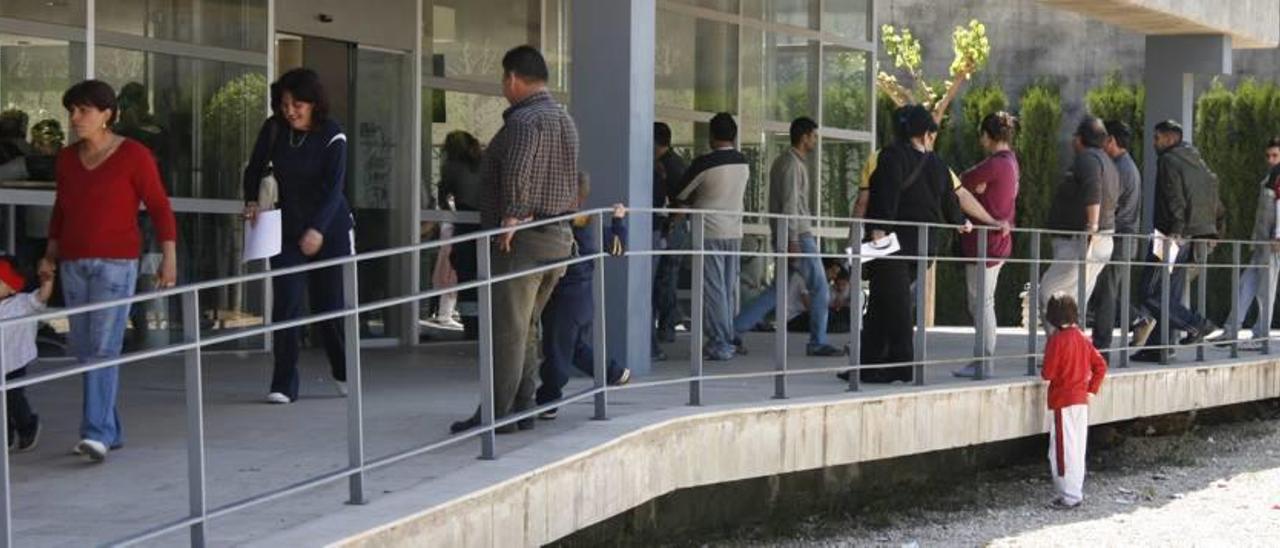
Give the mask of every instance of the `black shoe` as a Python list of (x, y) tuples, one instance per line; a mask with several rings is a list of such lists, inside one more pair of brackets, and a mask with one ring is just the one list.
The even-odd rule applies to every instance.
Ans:
[(812, 357), (836, 357), (846, 355), (846, 350), (827, 344), (822, 345), (812, 346), (806, 349), (806, 355)]
[(538, 418), (542, 420), (555, 420), (558, 416), (558, 408), (551, 408), (539, 414)]
[(26, 452), (34, 449), (38, 441), (41, 429), (38, 415), (33, 415), (31, 424), (24, 428), (16, 428), (16, 443), (11, 439), (10, 449), (14, 452)]
[(733, 339), (732, 344), (735, 349), (735, 355), (743, 356), (748, 355), (748, 351), (742, 339), (740, 337)]
[(845, 371), (841, 372), (836, 375), (838, 379), (843, 381), (848, 382), (850, 378), (852, 370), (848, 370), (850, 371)]
[(536, 427), (535, 417), (529, 417), (531, 418), (522, 419), (516, 422), (515, 427), (520, 431), (527, 431), (532, 430)]
[(474, 416), (461, 421), (457, 421), (451, 424), (450, 429), (450, 434), (456, 434), (478, 427), (480, 424), (480, 420), (478, 416)]
[(1212, 322), (1206, 321), (1200, 326), (1178, 342), (1182, 345), (1193, 345), (1201, 342), (1211, 333), (1218, 328)]

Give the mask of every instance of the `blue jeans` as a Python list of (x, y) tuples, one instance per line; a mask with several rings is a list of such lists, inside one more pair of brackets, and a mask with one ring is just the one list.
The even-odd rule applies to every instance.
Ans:
[[(124, 298), (132, 296), (135, 292), (138, 265), (136, 260), (106, 259), (76, 259), (62, 262), (59, 270), (66, 307), (70, 307)], [(83, 402), (80, 435), (82, 439), (95, 440), (113, 448), (123, 445), (123, 433), (116, 405), (119, 384), (118, 367), (113, 366), (87, 372), (83, 376)], [(123, 305), (71, 316), (69, 341), (73, 355), (82, 363), (111, 359), (120, 356), (130, 305)]]
[(1271, 318), (1267, 318), (1263, 312), (1267, 293), (1260, 284), (1264, 280), (1270, 280), (1270, 290), (1274, 296), (1276, 281), (1268, 269), (1277, 266), (1278, 257), (1267, 248), (1268, 244), (1254, 249), (1250, 265), (1258, 268), (1250, 268), (1241, 273), (1239, 292), (1234, 306), (1224, 326), (1227, 334), (1237, 335), (1250, 308), (1256, 300), (1258, 307), (1258, 313), (1252, 329), (1254, 338), (1263, 336), (1269, 326)]
[(705, 334), (707, 339), (706, 352), (731, 356), (735, 349), (733, 342), (736, 337), (733, 324), (734, 316), (737, 305), (737, 286), (739, 279), (739, 256), (735, 255), (740, 249), (741, 239), (706, 239), (704, 248), (709, 252), (726, 252), (735, 254), (724, 254), (706, 255), (704, 261), (705, 272), (704, 281), (704, 312)]
[[(1171, 330), (1191, 331), (1200, 328), (1205, 321), (1202, 317), (1181, 304), (1183, 290), (1191, 265), (1195, 260), (1194, 249), (1197, 245), (1193, 242), (1187, 242), (1179, 251), (1175, 265), (1170, 275), (1169, 317)], [(1166, 268), (1160, 258), (1149, 252), (1147, 262), (1158, 264), (1146, 268), (1143, 274), (1144, 304), (1147, 314), (1158, 322), (1161, 317), (1162, 274), (1159, 269)], [(1148, 340), (1147, 346), (1155, 346), (1168, 344), (1162, 339), (1163, 328), (1157, 328)]]
[[(809, 316), (809, 344), (811, 348), (827, 344), (827, 333), (830, 293), (825, 271), (820, 258), (814, 256), (797, 259), (795, 266), (803, 277), (810, 297)], [(777, 308), (776, 290), (778, 279), (786, 280), (785, 273), (779, 273), (777, 279), (757, 297), (748, 303), (734, 321), (735, 333), (744, 333), (763, 320), (766, 315)], [(801, 234), (799, 240), (800, 252), (810, 254), (818, 254), (816, 239), (810, 234)], [(778, 321), (779, 329), (783, 328), (783, 321)]]

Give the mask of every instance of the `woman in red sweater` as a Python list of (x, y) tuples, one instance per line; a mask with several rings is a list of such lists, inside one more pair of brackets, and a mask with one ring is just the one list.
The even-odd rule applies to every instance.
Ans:
[[(152, 153), (143, 144), (117, 135), (109, 129), (118, 116), (115, 91), (106, 83), (88, 79), (69, 88), (62, 98), (79, 141), (59, 151), (55, 166), (57, 188), (46, 253), (39, 266), (42, 274), (60, 270), (64, 300), (69, 307), (130, 297), (135, 290), (141, 241), (137, 212), (140, 204), (144, 204), (164, 251), (157, 282), (158, 288), (172, 287), (176, 281), (176, 223)], [(123, 434), (116, 407), (118, 368), (112, 367), (89, 371), (83, 375), (83, 412), (79, 442), (73, 451), (94, 461), (103, 461), (109, 450), (123, 445)], [(125, 305), (70, 316), (70, 341), (73, 353), (81, 363), (119, 357), (130, 306)]]
[(1057, 330), (1047, 341), (1042, 377), (1049, 382), (1047, 403), (1050, 411), (1050, 437), (1049, 456), (1052, 477), (1058, 496), (1051, 503), (1058, 508), (1075, 508), (1082, 502), (1088, 427), (1088, 404), (1092, 396), (1098, 393), (1106, 373), (1106, 363), (1090, 341), (1078, 327), (1078, 310), (1074, 298), (1063, 294), (1055, 294), (1049, 301), (1046, 312), (1046, 320)]

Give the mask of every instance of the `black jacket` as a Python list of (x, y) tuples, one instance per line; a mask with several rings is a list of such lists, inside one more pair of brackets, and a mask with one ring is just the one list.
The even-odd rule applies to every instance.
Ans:
[[(867, 218), (873, 221), (867, 229), (897, 233), (903, 255), (918, 255), (918, 231), (916, 227), (881, 224), (875, 224), (874, 220), (883, 220), (962, 224), (965, 219), (956, 196), (948, 167), (936, 154), (920, 152), (908, 142), (900, 141), (880, 151), (876, 168), (871, 177)], [(906, 188), (907, 180), (920, 162), (925, 162), (917, 179)], [(929, 251), (936, 250), (939, 238), (930, 238)]]
[(1185, 142), (1160, 152), (1157, 165), (1154, 226), (1164, 234), (1191, 237), (1213, 236), (1218, 234), (1218, 221), (1223, 209), (1219, 197), (1217, 176), (1209, 169), (1197, 149)]

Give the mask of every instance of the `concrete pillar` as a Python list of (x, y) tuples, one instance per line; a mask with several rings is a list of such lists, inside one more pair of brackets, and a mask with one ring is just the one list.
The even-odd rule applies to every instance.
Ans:
[(1178, 121), (1184, 128), (1184, 138), (1193, 143), (1194, 107), (1193, 74), (1230, 74), (1232, 70), (1232, 42), (1228, 35), (1173, 35), (1163, 36), (1151, 35), (1146, 37), (1144, 77), (1145, 92), (1144, 147), (1142, 225), (1144, 232), (1151, 232), (1153, 222), (1157, 157), (1154, 147), (1154, 126), (1159, 122), (1170, 119)]
[[(570, 104), (581, 137), (580, 166), (591, 175), (593, 189), (587, 207), (599, 207), (619, 202), (640, 207), (651, 207), (653, 162), (652, 126), (654, 119), (655, 0), (616, 0), (608, 2), (573, 1), (571, 25), (574, 31), (571, 49), (573, 63)], [(608, 261), (606, 276), (607, 355), (641, 374), (650, 370), (652, 261), (638, 258), (625, 261)], [(652, 246), (652, 222), (649, 214), (636, 214), (628, 217), (628, 250), (649, 250)]]

